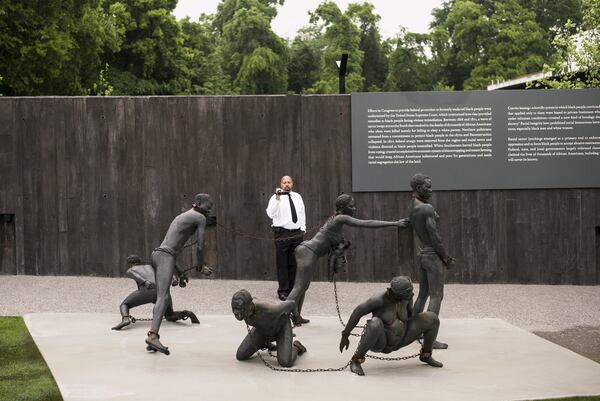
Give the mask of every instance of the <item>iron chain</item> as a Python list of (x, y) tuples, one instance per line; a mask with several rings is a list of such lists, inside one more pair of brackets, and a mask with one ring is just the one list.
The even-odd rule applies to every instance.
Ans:
[[(414, 354), (409, 356), (390, 358), (392, 357), (381, 357), (369, 354), (366, 354), (365, 357), (378, 360), (393, 361), (406, 360), (414, 358), (419, 356), (421, 354)], [(335, 277), (335, 273), (332, 277), (333, 277), (334, 296), (335, 300), (338, 318), (343, 327), (347, 327), (343, 320), (341, 316), (338, 297), (337, 288)], [(361, 326), (356, 326), (356, 328), (362, 328), (363, 330), (361, 334), (354, 333), (350, 333), (351, 336), (362, 337), (366, 329), (366, 325)]]
[(270, 241), (285, 241), (296, 238), (301, 238), (306, 235), (310, 233), (318, 231), (324, 223), (334, 216), (330, 216), (325, 219), (320, 224), (308, 229), (303, 233), (299, 235), (292, 236), (281, 238), (274, 239), (271, 237), (261, 237), (257, 236), (247, 233), (241, 232), (231, 228), (225, 226), (217, 222), (216, 226), (223, 231), (234, 234), (238, 236), (252, 239)]
[[(334, 273), (333, 278), (334, 295), (336, 308), (338, 318), (343, 327), (347, 327), (343, 320), (341, 316), (337, 290), (337, 287), (335, 279), (335, 275)], [(363, 334), (351, 333), (349, 334), (352, 336), (359, 337)], [(364, 333), (364, 329), (366, 329), (366, 326), (356, 326), (356, 328), (362, 328)]]
[[(350, 359), (344, 366), (337, 368), (303, 368), (305, 369), (297, 368), (286, 368), (278, 367), (274, 366), (267, 361), (262, 355), (259, 348), (256, 352), (257, 355), (263, 364), (270, 369), (274, 371), (284, 372), (305, 373), (331, 372), (337, 372), (345, 370), (350, 365), (352, 361)], [(252, 336), (250, 327), (247, 323), (246, 326), (247, 330), (250, 337)], [(268, 352), (269, 356), (275, 357), (269, 349)]]

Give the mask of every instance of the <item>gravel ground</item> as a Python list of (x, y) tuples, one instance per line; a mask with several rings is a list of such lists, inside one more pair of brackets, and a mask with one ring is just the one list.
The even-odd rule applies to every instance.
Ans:
[[(600, 363), (600, 286), (553, 286), (531, 285), (476, 285), (446, 284), (440, 318), (499, 318), (581, 354)], [(115, 323), (119, 321), (118, 306), (126, 296), (136, 288), (133, 280), (125, 278), (31, 276), (0, 276), (0, 315), (5, 316), (44, 312), (115, 313)], [(201, 314), (231, 314), (230, 303), (232, 294), (243, 287), (251, 292), (254, 297), (275, 300), (277, 285), (274, 281), (247, 281), (192, 279), (186, 288), (173, 288), (172, 294), (176, 310), (191, 309), (201, 318)], [(307, 293), (303, 313), (306, 318), (312, 315), (336, 316), (333, 284), (326, 282), (314, 282)], [(386, 288), (386, 283), (338, 283), (338, 294), (342, 316), (346, 319), (356, 305), (370, 296)], [(137, 317), (151, 317), (151, 304), (132, 309), (132, 314)]]

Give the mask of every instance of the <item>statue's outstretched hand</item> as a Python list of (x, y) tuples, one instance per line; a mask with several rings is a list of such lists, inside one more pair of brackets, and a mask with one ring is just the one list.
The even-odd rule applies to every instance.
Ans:
[(410, 227), (410, 220), (407, 218), (403, 218), (405, 219), (400, 219), (397, 223), (399, 228), (406, 228)]
[(339, 349), (341, 353), (345, 350), (343, 349), (348, 349), (350, 344), (348, 335), (345, 335), (342, 331), (342, 336), (340, 342)]

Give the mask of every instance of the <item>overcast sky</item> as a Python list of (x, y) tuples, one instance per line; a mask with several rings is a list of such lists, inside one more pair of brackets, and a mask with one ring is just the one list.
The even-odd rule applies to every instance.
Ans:
[[(399, 31), (398, 27), (403, 26), (412, 32), (427, 32), (429, 24), (432, 20), (431, 13), (432, 9), (440, 6), (443, 0), (369, 0), (375, 7), (375, 12), (381, 16), (379, 27), (382, 35), (386, 38), (395, 36)], [(308, 10), (314, 10), (323, 0), (286, 0), (283, 6), (278, 6), (278, 14), (272, 24), (273, 30), (281, 37), (293, 39), (298, 29), (308, 23)], [(215, 12), (220, 0), (179, 0), (174, 13), (179, 20), (188, 16), (195, 21), (203, 13), (211, 14)], [(341, 10), (345, 11), (349, 2), (360, 3), (364, 1), (350, 0), (335, 0)]]

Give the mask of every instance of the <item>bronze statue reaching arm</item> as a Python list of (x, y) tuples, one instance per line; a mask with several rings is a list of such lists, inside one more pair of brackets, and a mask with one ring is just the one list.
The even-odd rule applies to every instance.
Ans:
[(384, 297), (381, 295), (370, 297), (367, 301), (366, 301), (358, 305), (353, 311), (344, 329), (341, 334), (341, 338), (339, 348), (340, 352), (343, 352), (344, 349), (348, 349), (349, 345), (349, 336), (352, 331), (356, 326), (362, 317), (382, 307), (384, 302)]
[(402, 228), (407, 227), (405, 219), (397, 221), (364, 220), (358, 219), (350, 216), (341, 214), (336, 216), (334, 222), (340, 225), (347, 225), (353, 227), (377, 228), (392, 227), (398, 227)]

